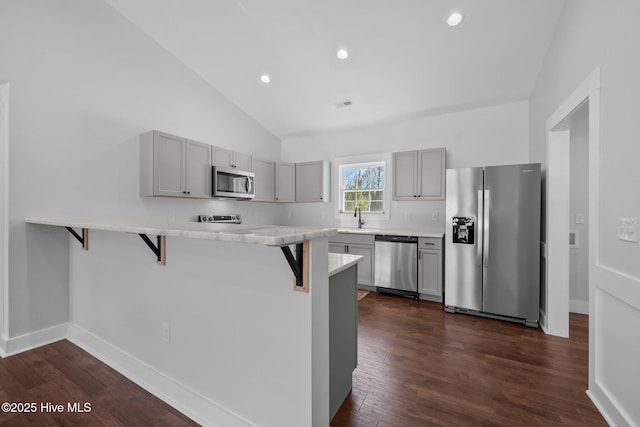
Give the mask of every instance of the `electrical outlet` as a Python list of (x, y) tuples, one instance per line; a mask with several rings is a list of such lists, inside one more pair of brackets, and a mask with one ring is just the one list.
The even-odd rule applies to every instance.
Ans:
[(167, 323), (163, 323), (162, 326), (162, 340), (167, 343), (170, 342), (170, 325)]
[(638, 243), (638, 218), (618, 218), (618, 239), (624, 241)]
[(433, 212), (431, 216), (432, 221), (437, 221), (438, 219), (438, 212)]
[(575, 223), (578, 224), (584, 224), (585, 222), (585, 215), (583, 214), (576, 214), (575, 217)]

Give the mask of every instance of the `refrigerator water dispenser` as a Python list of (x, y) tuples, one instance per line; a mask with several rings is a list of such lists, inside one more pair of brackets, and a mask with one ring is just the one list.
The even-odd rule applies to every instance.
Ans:
[(471, 217), (453, 217), (452, 223), (453, 227), (452, 235), (454, 244), (474, 244), (474, 230), (475, 218)]

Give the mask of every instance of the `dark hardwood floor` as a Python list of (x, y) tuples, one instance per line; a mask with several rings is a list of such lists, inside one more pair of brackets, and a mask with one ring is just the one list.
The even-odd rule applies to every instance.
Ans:
[(353, 389), (332, 421), (331, 426), (336, 427), (490, 426), (592, 426), (607, 425), (586, 394), (588, 379), (588, 316), (572, 314), (570, 318), (570, 339), (547, 336), (541, 330), (528, 328), (517, 324), (459, 314), (446, 314), (439, 304), (371, 293), (359, 302), (359, 343), (358, 366), (354, 372)]
[[(369, 293), (359, 304), (359, 362), (354, 374), (354, 388), (331, 423), (331, 427), (485, 426), (597, 426), (606, 424), (586, 395), (587, 382), (588, 324), (586, 316), (571, 315), (570, 340), (547, 336), (542, 331), (504, 322), (469, 316), (444, 313), (440, 304)], [(0, 402), (36, 402), (38, 413), (25, 414), (0, 412), (0, 426), (191, 426), (197, 424), (68, 341), (63, 341), (0, 360)], [(91, 403), (91, 412), (69, 414), (66, 407), (67, 402)], [(65, 413), (42, 413), (39, 405), (48, 402), (65, 405)]]
[[(19, 403), (34, 403), (38, 406), (35, 413), (0, 412), (0, 426), (138, 426), (197, 426), (197, 424), (162, 401), (158, 399), (73, 344), (65, 340), (0, 360), (0, 403), (8, 402)], [(42, 410), (41, 405), (48, 402), (54, 405), (63, 404), (63, 412), (48, 412)], [(78, 407), (89, 411), (72, 413), (68, 412), (68, 403), (81, 403)], [(90, 404), (90, 408), (83, 407), (85, 402)]]

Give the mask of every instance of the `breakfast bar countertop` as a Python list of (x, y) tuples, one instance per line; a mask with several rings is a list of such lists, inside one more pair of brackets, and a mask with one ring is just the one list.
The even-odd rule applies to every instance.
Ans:
[(300, 226), (254, 225), (224, 224), (193, 222), (160, 222), (136, 220), (118, 220), (62, 218), (27, 217), (25, 221), (32, 224), (37, 224), (132, 233), (161, 235), (165, 236), (238, 242), (271, 246), (284, 246), (298, 243), (311, 239), (330, 236), (337, 234), (337, 229), (311, 226)]

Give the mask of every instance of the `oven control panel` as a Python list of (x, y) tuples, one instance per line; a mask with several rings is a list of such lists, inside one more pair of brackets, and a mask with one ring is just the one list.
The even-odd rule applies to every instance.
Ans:
[(229, 214), (225, 215), (213, 214), (204, 214), (198, 216), (199, 222), (220, 223), (226, 223), (241, 224), (241, 216), (238, 214)]

